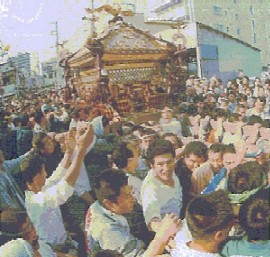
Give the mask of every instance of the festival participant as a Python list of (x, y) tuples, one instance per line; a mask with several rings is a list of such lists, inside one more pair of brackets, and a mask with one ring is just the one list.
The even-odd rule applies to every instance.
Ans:
[(70, 164), (73, 151), (72, 145), (72, 133), (67, 134), (66, 137), (67, 147), (65, 155), (58, 167), (50, 178), (46, 179), (46, 170), (42, 158), (34, 154), (29, 155), (21, 164), (21, 171), (25, 180), (28, 189), (25, 193), (25, 205), (27, 212), (41, 239), (53, 246), (65, 243), (67, 237), (59, 207), (62, 204), (73, 194), (76, 181), (79, 175), (80, 169), (88, 147), (92, 144), (94, 136), (92, 127), (88, 125), (86, 132), (77, 136), (77, 150), (76, 155), (71, 165)]
[(23, 114), (22, 116), (21, 114), (21, 125), (17, 131), (16, 140), (17, 140), (16, 144), (17, 148), (17, 152), (19, 156), (24, 154), (32, 148), (33, 131), (31, 130), (29, 122), (29, 117), (27, 114)]
[(173, 117), (173, 110), (172, 108), (168, 106), (163, 106), (165, 107), (161, 110), (161, 114), (162, 116), (159, 121), (159, 124), (162, 129), (163, 133), (165, 133), (170, 132), (175, 134), (179, 137), (182, 136), (181, 127), (181, 125), (179, 121), (177, 121), (177, 119)]
[(169, 141), (160, 139), (153, 142), (149, 147), (147, 151), (147, 160), (150, 162), (151, 168), (143, 182), (141, 193), (142, 204), (145, 218), (145, 222), (149, 229), (156, 232), (165, 214), (172, 213), (179, 215), (182, 205), (182, 190), (179, 181), (174, 172), (175, 162), (175, 151), (173, 145)]
[(222, 169), (223, 165), (222, 159), (224, 147), (224, 145), (219, 143), (215, 143), (210, 146), (208, 150), (208, 161), (203, 164), (197, 169), (192, 173), (192, 192), (195, 196), (196, 195), (200, 193), (207, 187), (209, 183), (216, 174)]
[(230, 144), (231, 145), (225, 145), (223, 151), (222, 163), (224, 168), (221, 169), (213, 178), (202, 192), (202, 194), (206, 194), (210, 193), (219, 189), (227, 190), (228, 188), (228, 177), (230, 173), (230, 171), (242, 162), (242, 156), (238, 156), (236, 153), (234, 145)]
[(266, 176), (264, 172), (263, 166), (259, 164), (255, 161), (248, 161), (240, 164), (236, 167), (232, 169), (228, 175), (228, 179), (227, 186), (231, 203), (232, 203), (235, 215), (235, 223), (230, 232), (230, 236), (239, 237), (243, 236), (244, 233), (243, 229), (239, 224), (238, 220), (238, 216), (239, 206), (245, 202), (250, 196), (254, 194), (266, 185)]
[(261, 78), (257, 77), (256, 77), (254, 82), (253, 95), (255, 98), (263, 96), (264, 92), (263, 86), (262, 85)]
[[(248, 198), (249, 195), (253, 194), (258, 191), (261, 187), (266, 185), (266, 178), (263, 170), (261, 165), (254, 161), (250, 161), (238, 165), (238, 166), (231, 170), (229, 174), (228, 181), (228, 190), (232, 195), (231, 196), (232, 202), (241, 203)], [(242, 196), (238, 195), (242, 193)], [(240, 197), (239, 201), (237, 199)]]
[(166, 132), (168, 133), (164, 133), (161, 138), (162, 138), (169, 141), (174, 145), (176, 157), (176, 160), (180, 159), (182, 157), (184, 148), (184, 145), (180, 138), (175, 134), (174, 133)]
[(220, 190), (206, 195), (198, 195), (190, 202), (187, 208), (186, 215), (187, 225), (192, 237), (191, 241), (177, 241), (177, 235), (176, 238), (176, 248), (171, 250), (170, 256), (174, 257), (185, 256), (211, 257), (209, 256), (217, 257), (221, 256), (219, 253), (219, 246), (227, 237), (233, 224), (233, 217), (234, 219), (233, 210), (227, 195), (224, 191)]
[(251, 196), (241, 205), (238, 216), (240, 225), (245, 232), (247, 234), (240, 238), (230, 239), (225, 245), (222, 250), (222, 256), (236, 256), (240, 255), (251, 256), (257, 256), (268, 257), (270, 252), (269, 246), (270, 244), (269, 229), (270, 215), (269, 194), (269, 187), (260, 190), (255, 194)]
[(95, 144), (93, 148), (86, 156), (84, 162), (87, 169), (89, 179), (91, 188), (94, 189), (95, 185), (96, 178), (99, 172), (109, 167), (108, 155), (111, 155), (113, 150), (118, 142), (118, 137), (111, 133), (110, 128), (109, 119), (105, 115), (101, 116), (98, 116), (93, 119), (91, 123), (93, 127), (96, 139)]
[(112, 154), (112, 159), (117, 168), (125, 172), (128, 177), (128, 185), (132, 186), (133, 190), (133, 194), (136, 200), (133, 210), (130, 214), (125, 215), (129, 223), (131, 233), (136, 237), (141, 240), (147, 245), (148, 245), (153, 238), (153, 233), (149, 232), (145, 224), (144, 219), (143, 213), (141, 205), (141, 191), (142, 181), (136, 174), (136, 169), (138, 165), (139, 159), (138, 152), (127, 143), (126, 142), (122, 142), (115, 148)]
[(23, 155), (15, 159), (9, 160), (5, 160), (4, 155), (2, 150), (0, 148), (0, 207), (1, 209), (7, 206), (20, 209), (25, 209), (24, 204), (24, 196), (21, 189), (16, 182), (13, 175), (20, 170), (19, 169), (20, 164), (26, 157), (30, 152), (30, 151)]
[(50, 134), (43, 131), (41, 131), (34, 133), (34, 134), (32, 142), (32, 146), (35, 153), (45, 159), (44, 160), (44, 161), (47, 174), (50, 176), (56, 168), (58, 164), (61, 160), (63, 157), (63, 155), (60, 148), (55, 139), (55, 134)]
[(94, 255), (101, 250), (114, 250), (126, 257), (141, 256), (151, 257), (154, 256), (164, 249), (164, 247), (172, 236), (178, 231), (180, 223), (176, 215), (171, 214), (165, 217), (160, 224), (159, 229), (156, 234), (154, 239), (150, 244), (146, 252), (143, 242), (139, 240), (130, 233), (130, 229), (127, 221), (123, 215), (132, 212), (135, 200), (132, 194), (132, 187), (128, 185), (128, 179), (124, 172), (119, 170), (108, 169), (102, 172), (99, 177), (97, 182), (96, 193), (98, 200), (90, 206), (86, 219), (86, 228), (85, 228), (88, 240), (87, 242), (89, 253), (90, 255)]
[(34, 114), (34, 118), (35, 124), (33, 130), (35, 132), (48, 132), (47, 121), (44, 115), (41, 110), (37, 110)]
[(73, 255), (68, 255), (58, 252), (53, 252), (50, 246), (41, 240), (39, 240), (37, 233), (26, 212), (21, 210), (9, 208), (4, 208), (1, 212), (1, 220), (0, 218), (1, 229), (0, 256), (3, 257), (53, 257), (65, 257), (63, 256), (77, 257)]
[(269, 114), (267, 115), (264, 110), (266, 103), (266, 98), (264, 97), (257, 97), (254, 104), (254, 107), (248, 110), (247, 113), (248, 121), (250, 117), (254, 115), (257, 116), (258, 116), (264, 120), (265, 119), (269, 118)]
[(197, 168), (203, 163), (207, 160), (207, 146), (203, 143), (199, 141), (195, 141), (188, 143), (185, 147), (184, 152), (184, 156), (179, 160), (177, 162), (175, 166), (175, 173), (179, 180), (182, 188), (183, 198), (183, 205), (181, 211), (180, 217), (183, 218), (185, 217), (185, 212), (187, 205), (189, 202), (193, 197), (191, 193), (191, 187), (192, 183), (191, 180), (192, 174), (195, 170)]
[(124, 142), (118, 145), (114, 150), (112, 154), (112, 159), (116, 166), (127, 174), (128, 178), (128, 184), (133, 187), (133, 191), (135, 199), (136, 197), (137, 202), (141, 204), (141, 200), (140, 196), (142, 183), (142, 180), (137, 177), (136, 174), (136, 169), (138, 165), (139, 159), (138, 153), (133, 150), (128, 148), (128, 144)]

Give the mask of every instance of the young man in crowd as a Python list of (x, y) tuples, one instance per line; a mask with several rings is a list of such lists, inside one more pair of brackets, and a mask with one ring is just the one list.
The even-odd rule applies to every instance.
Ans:
[(230, 145), (223, 145), (223, 148), (222, 167), (213, 177), (206, 187), (205, 187), (201, 193), (203, 194), (207, 194), (220, 189), (227, 190), (228, 188), (228, 178), (231, 171), (241, 163), (243, 156), (239, 154), (239, 155), (236, 153), (235, 148), (233, 144), (228, 144)]
[(161, 128), (164, 133), (169, 132), (176, 134), (178, 137), (182, 136), (181, 127), (181, 125), (179, 121), (177, 121), (177, 119), (173, 117), (173, 109), (169, 106), (164, 106), (164, 107), (161, 111), (161, 116), (162, 116), (159, 121), (159, 124)]
[(128, 179), (124, 172), (120, 170), (109, 169), (102, 172), (98, 178), (96, 190), (97, 201), (90, 206), (86, 218), (86, 229), (88, 249), (91, 256), (94, 255), (101, 250), (114, 250), (126, 257), (141, 256), (155, 256), (167, 243), (171, 237), (173, 235), (177, 232), (180, 223), (176, 215), (172, 214), (164, 218), (154, 239), (150, 244), (146, 252), (143, 242), (136, 238), (130, 233), (130, 229), (127, 221), (123, 215), (127, 214), (132, 212), (135, 201), (132, 192), (132, 187), (128, 185)]
[(210, 146), (207, 153), (208, 153), (208, 161), (202, 165), (192, 173), (192, 193), (195, 195), (200, 194), (207, 186), (213, 177), (220, 171), (223, 166), (223, 162), (222, 161), (223, 155), (224, 145), (223, 145), (219, 143), (215, 143)]
[(80, 169), (87, 150), (92, 143), (94, 137), (93, 128), (90, 126), (86, 127), (81, 127), (76, 137), (77, 147), (76, 155), (71, 165), (70, 163), (74, 148), (73, 148), (73, 136), (71, 131), (66, 136), (66, 152), (62, 160), (52, 176), (46, 179), (47, 175), (43, 160), (40, 156), (33, 154), (29, 155), (21, 164), (21, 171), (25, 180), (28, 189), (25, 193), (25, 206), (30, 219), (35, 227), (40, 238), (52, 246), (56, 246), (60, 244), (64, 244), (67, 238), (67, 233), (64, 226), (59, 206), (67, 201), (68, 198), (73, 194), (76, 181), (79, 175)]
[(264, 111), (266, 103), (266, 98), (264, 97), (257, 97), (254, 104), (254, 107), (248, 110), (246, 116), (247, 114), (248, 121), (250, 117), (254, 115), (257, 116), (258, 116), (263, 119), (263, 120), (268, 118), (269, 120), (269, 114), (267, 115)]
[(199, 141), (194, 141), (187, 144), (184, 150), (184, 156), (179, 160), (177, 162), (175, 166), (175, 173), (179, 180), (182, 188), (183, 197), (182, 202), (182, 207), (181, 211), (180, 218), (184, 218), (185, 216), (185, 212), (187, 205), (189, 202), (193, 197), (191, 193), (191, 187), (192, 183), (191, 180), (192, 174), (195, 170), (197, 168), (203, 163), (207, 160), (207, 146), (203, 143)]
[(43, 241), (39, 239), (35, 229), (28, 216), (25, 210), (21, 210), (10, 208), (4, 208), (1, 212), (1, 216), (0, 223), (1, 227), (0, 250), (0, 256), (3, 257), (57, 257), (65, 257), (63, 256), (75, 257), (75, 255), (67, 255), (63, 253), (57, 252), (53, 252), (50, 246)]
[(179, 215), (182, 205), (182, 190), (179, 181), (174, 172), (175, 164), (175, 149), (171, 142), (162, 139), (158, 139), (149, 146), (147, 153), (147, 159), (151, 165), (151, 169), (144, 180), (141, 191), (141, 197), (143, 210), (146, 224), (149, 229), (156, 232), (165, 214), (172, 213)]
[(245, 231), (246, 235), (240, 238), (236, 239), (231, 239), (227, 242), (222, 250), (222, 254), (225, 256), (234, 256), (238, 255), (253, 256), (257, 256), (268, 257), (270, 253), (270, 247), (269, 249), (270, 241), (269, 231), (270, 215), (270, 208), (269, 201), (270, 187), (259, 190), (256, 194), (251, 196), (241, 205), (238, 217), (240, 225)]
[(184, 144), (183, 143), (176, 134), (168, 132), (166, 133), (164, 133), (161, 138), (169, 141), (172, 143), (175, 149), (176, 156), (176, 160), (180, 159), (182, 157), (184, 148)]
[(171, 251), (170, 255), (173, 257), (183, 256), (214, 257), (222, 256), (219, 253), (219, 245), (227, 238), (233, 224), (233, 220), (234, 216), (232, 207), (229, 199), (227, 195), (224, 191), (220, 190), (209, 194), (196, 196), (189, 204), (187, 208), (186, 215), (187, 225), (192, 237), (190, 241), (176, 241), (176, 248)]
[(124, 171), (128, 177), (128, 184), (132, 186), (134, 191), (134, 196), (139, 204), (141, 204), (140, 194), (141, 192), (142, 180), (137, 177), (136, 174), (136, 169), (138, 165), (139, 161), (139, 157), (137, 152), (128, 147), (128, 143), (124, 142), (122, 142), (115, 148), (112, 154), (112, 158), (114, 163), (117, 167), (118, 168)]
[(153, 238), (153, 234), (148, 230), (145, 224), (144, 219), (143, 213), (141, 205), (141, 191), (142, 181), (136, 174), (136, 169), (138, 165), (139, 159), (138, 152), (127, 143), (122, 141), (114, 150), (112, 156), (113, 161), (117, 168), (125, 172), (128, 178), (128, 185), (132, 186), (133, 190), (133, 195), (137, 201), (134, 205), (133, 212), (129, 214), (125, 215), (129, 223), (131, 233), (136, 237), (142, 240), (147, 246)]

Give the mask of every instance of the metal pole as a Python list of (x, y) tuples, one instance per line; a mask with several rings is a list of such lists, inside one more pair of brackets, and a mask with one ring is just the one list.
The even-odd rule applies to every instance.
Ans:
[(200, 77), (201, 79), (202, 75), (201, 59), (200, 45), (199, 34), (198, 29), (199, 31), (199, 26), (195, 21), (196, 36), (197, 40), (196, 38), (196, 49), (197, 65), (197, 73), (198, 77)]
[(58, 23), (56, 20), (55, 24), (55, 28), (56, 38), (56, 48), (57, 58), (59, 55), (59, 38), (58, 27)]
[(92, 11), (91, 24), (91, 38), (93, 38), (95, 31), (95, 17), (93, 9), (94, 11), (94, 0), (91, 0), (91, 7)]
[(57, 89), (59, 84), (60, 84), (59, 77), (59, 68), (58, 64), (59, 52), (59, 39), (58, 22), (56, 21), (54, 22), (51, 23), (54, 24), (55, 24), (55, 30), (51, 31), (51, 32), (55, 34), (51, 34), (56, 36), (55, 46), (56, 50), (56, 60), (57, 60), (55, 68), (55, 76), (54, 74), (55, 82), (55, 89)]

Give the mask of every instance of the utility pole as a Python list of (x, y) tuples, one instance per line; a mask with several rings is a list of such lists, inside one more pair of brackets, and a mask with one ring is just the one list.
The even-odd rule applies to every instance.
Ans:
[(93, 38), (95, 34), (96, 29), (95, 28), (96, 17), (94, 13), (95, 13), (94, 8), (94, 0), (91, 0), (91, 16), (90, 18), (85, 16), (82, 17), (82, 20), (86, 20), (91, 22), (91, 35), (90, 33), (91, 38)]
[(51, 31), (51, 35), (55, 35), (56, 37), (55, 45), (56, 49), (56, 54), (58, 58), (59, 54), (59, 35), (58, 26), (58, 22), (57, 21), (53, 22), (50, 23), (55, 25), (55, 30), (53, 30)]
[[(92, 17), (91, 26), (91, 37), (93, 37), (95, 32), (95, 17), (94, 12), (92, 12), (92, 16), (91, 19)], [(94, 10), (94, 0), (91, 0), (91, 9)]]
[(56, 63), (55, 78), (55, 88), (58, 89), (60, 88), (60, 68), (58, 63), (59, 55), (59, 37), (58, 22), (56, 21), (54, 22), (52, 22), (50, 23), (55, 25), (55, 29), (51, 31), (51, 35), (54, 35), (56, 38), (55, 44), (56, 52), (56, 61), (57, 59)]

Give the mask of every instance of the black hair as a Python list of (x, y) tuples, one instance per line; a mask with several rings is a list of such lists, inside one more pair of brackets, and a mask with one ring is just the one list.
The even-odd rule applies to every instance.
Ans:
[(21, 118), (19, 117), (14, 117), (12, 123), (13, 121), (14, 126), (17, 127), (21, 122)]
[(128, 183), (128, 178), (125, 173), (121, 170), (115, 169), (106, 169), (99, 174), (97, 178), (95, 191), (97, 199), (101, 205), (105, 199), (109, 200), (112, 202), (116, 202), (118, 197), (119, 196), (121, 192), (121, 188)]
[(44, 166), (44, 160), (40, 155), (33, 152), (26, 156), (23, 160), (20, 165), (21, 172), (24, 180), (27, 183), (32, 183), (35, 176), (40, 172), (41, 172), (42, 166), (43, 164)]
[(266, 98), (264, 97), (257, 97), (255, 100), (255, 103), (258, 99), (260, 102), (266, 103)]
[(183, 143), (181, 139), (175, 134), (171, 132), (168, 132), (164, 133), (161, 137), (161, 138), (167, 140), (164, 138), (169, 137), (174, 137), (176, 139), (178, 147), (179, 148), (183, 147), (184, 144)]
[(25, 210), (21, 210), (13, 208), (6, 207), (1, 210), (0, 215), (0, 225), (1, 229), (0, 234), (0, 245), (2, 245), (11, 240), (14, 239), (22, 237), (21, 231), (21, 227), (26, 221), (28, 217), (28, 216)]
[(259, 190), (256, 194), (255, 194), (248, 198), (241, 206), (239, 212), (239, 222), (241, 226), (245, 231), (248, 237), (248, 240), (268, 240), (270, 239), (269, 235), (270, 213), (269, 197), (270, 193), (270, 187)]
[(42, 131), (34, 133), (32, 143), (33, 148), (38, 151), (40, 151), (44, 146), (43, 139), (49, 137), (45, 132)]
[(42, 119), (43, 117), (44, 119), (44, 115), (41, 110), (37, 110), (34, 114), (34, 119), (36, 122), (36, 123), (40, 124), (40, 123)]
[(211, 145), (208, 150), (208, 154), (210, 152), (217, 153), (221, 153), (223, 156), (224, 148), (225, 145), (220, 143), (215, 143)]
[(24, 127), (28, 125), (29, 121), (29, 115), (25, 113), (21, 116), (22, 127), (23, 126)]
[(236, 150), (234, 145), (232, 144), (227, 144), (229, 145), (224, 145), (224, 153), (234, 153), (232, 154), (236, 153)]
[(199, 158), (203, 158), (206, 161), (208, 158), (207, 153), (208, 149), (206, 145), (203, 143), (199, 141), (191, 141), (193, 142), (189, 142), (185, 147), (184, 151), (184, 155), (185, 157), (189, 157), (192, 154), (199, 157)]
[(238, 194), (255, 189), (259, 187), (263, 184), (263, 171), (262, 166), (255, 161), (252, 161), (241, 164), (240, 164), (229, 173), (228, 182), (228, 189), (231, 193), (236, 194)]
[(133, 153), (128, 147), (128, 143), (124, 142), (123, 142), (119, 144), (118, 144), (114, 150), (113, 149), (112, 157), (113, 161), (116, 165), (118, 168), (122, 169), (127, 167), (128, 163), (128, 159), (133, 157)]
[(198, 239), (206, 239), (212, 236), (216, 232), (225, 228), (227, 228), (232, 221), (234, 216), (232, 207), (228, 196), (226, 192), (222, 190), (219, 190), (212, 193), (203, 195), (199, 195), (194, 198), (189, 204), (187, 208), (186, 213), (187, 224), (193, 238)]
[(254, 115), (253, 115), (249, 117), (248, 120), (247, 125), (253, 125), (257, 123), (262, 124), (263, 123), (263, 119), (261, 117)]
[(241, 116), (239, 113), (232, 113), (229, 115), (228, 122), (232, 122), (232, 123), (236, 122), (240, 120)]
[(103, 127), (107, 127), (105, 126), (109, 125), (109, 120), (106, 116), (102, 116), (102, 123)]
[(147, 150), (146, 157), (146, 158), (149, 162), (153, 164), (154, 162), (154, 158), (159, 155), (170, 154), (172, 154), (173, 157), (175, 157), (175, 150), (173, 145), (170, 141), (162, 139), (158, 139), (150, 143), (150, 144)]

